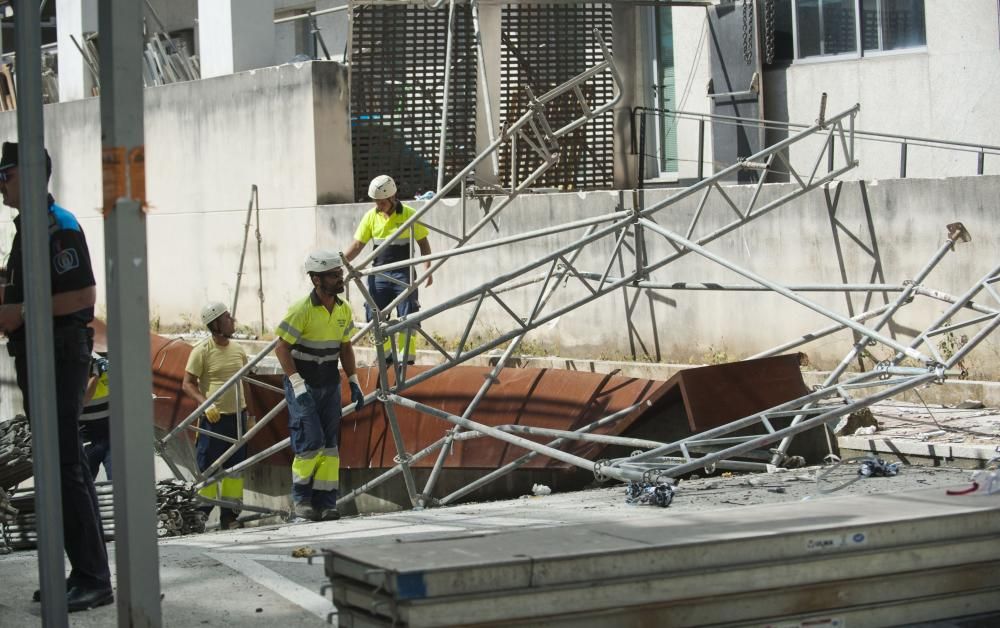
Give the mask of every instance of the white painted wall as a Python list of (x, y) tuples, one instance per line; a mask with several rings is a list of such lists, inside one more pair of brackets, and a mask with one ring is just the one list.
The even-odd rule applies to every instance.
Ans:
[(274, 64), (275, 37), (274, 19), (274, 0), (199, 0), (198, 8), (199, 32), (198, 38), (202, 77), (207, 78), (252, 69), (266, 67)]
[[(264, 69), (204, 80), (146, 89), (145, 128), (150, 272), (151, 316), (168, 324), (193, 319), (206, 299), (232, 301), (251, 185), (258, 184), (264, 267), (270, 278), (294, 276), (305, 250), (313, 240), (316, 203), (340, 202), (353, 198), (345, 68), (335, 63), (312, 62)], [(77, 214), (89, 238), (101, 295), (104, 286), (103, 223), (98, 210), (101, 200), (99, 99), (90, 99), (45, 106), (46, 141), (55, 165), (50, 188), (58, 201)], [(299, 289), (283, 282), (264, 283), (274, 316)], [(255, 240), (251, 231), (252, 251), (240, 301), (247, 303), (257, 295)], [(12, 211), (0, 205), (0, 255), (9, 253)], [(0, 139), (16, 139), (16, 114), (0, 113)]]
[(58, 61), (59, 96), (61, 101), (66, 101), (89, 97), (94, 83), (93, 77), (73, 39), (82, 47), (84, 43), (84, 33), (97, 32), (97, 0), (57, 0), (57, 42), (59, 50)]
[[(787, 72), (789, 120), (808, 123), (817, 117), (820, 92), (828, 93), (828, 112), (840, 111), (858, 103), (862, 106), (856, 125), (863, 130), (1000, 146), (1000, 127), (995, 120), (996, 104), (1000, 98), (1000, 36), (998, 32), (998, 4), (993, 0), (969, 0), (958, 5), (946, 0), (926, 0), (927, 49), (905, 50), (857, 59), (804, 61), (794, 63)], [(969, 175), (976, 172), (976, 153), (935, 150), (913, 146), (908, 149), (907, 174), (912, 177)], [(851, 176), (862, 178), (885, 178), (899, 176), (899, 145), (870, 141), (858, 141), (859, 167)], [(1000, 157), (986, 157), (985, 173), (1000, 173)], [(800, 159), (807, 158), (804, 150), (792, 155)]]

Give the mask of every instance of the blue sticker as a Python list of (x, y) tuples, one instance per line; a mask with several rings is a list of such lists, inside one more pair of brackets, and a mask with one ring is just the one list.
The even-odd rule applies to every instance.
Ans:
[(53, 259), (53, 264), (57, 274), (63, 274), (79, 267), (80, 263), (79, 256), (74, 248), (69, 248), (58, 253)]

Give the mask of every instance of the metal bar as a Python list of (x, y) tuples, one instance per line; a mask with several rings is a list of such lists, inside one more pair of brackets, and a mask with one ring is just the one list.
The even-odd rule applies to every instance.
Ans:
[(705, 131), (705, 120), (699, 120), (698, 135), (698, 146), (697, 169), (697, 180), (700, 181), (704, 179), (704, 153)]
[[(836, 324), (804, 335), (797, 339), (785, 343), (778, 346), (745, 358), (745, 360), (750, 360), (768, 357), (780, 354), (788, 350), (802, 345), (837, 332), (842, 330), (846, 327), (841, 324)], [(852, 319), (858, 322), (863, 322), (880, 314), (887, 310), (890, 306), (888, 303), (879, 308), (853, 316)]]
[(41, 598), (42, 622), (45, 627), (67, 626), (67, 599), (60, 593), (66, 589), (65, 581), (62, 494), (55, 382), (51, 289), (46, 166), (44, 155), (44, 129), (41, 80), (41, 33), (39, 4), (30, 1), (17, 3), (15, 14), (16, 83), (18, 100), (16, 113), (19, 148), (20, 207), (18, 212), (24, 228), (21, 262), (25, 281), (23, 311), (27, 346), (29, 391), (26, 405), (31, 422), (31, 441), (36, 489), (36, 511), (38, 515), (38, 566), (40, 589), (51, 593)]
[(310, 11), (303, 14), (273, 20), (273, 24), (279, 24), (306, 19), (310, 19), (318, 16), (347, 10), (350, 6), (345, 4), (346, 5), (315, 11)]
[[(286, 399), (282, 398), (266, 415), (256, 422), (256, 424), (236, 441), (233, 445), (224, 452), (208, 467), (200, 473), (205, 477), (209, 477), (217, 470), (242, 447), (246, 444), (258, 433), (280, 412), (288, 405)], [(195, 488), (200, 489), (205, 485), (213, 482), (215, 479), (207, 479), (199, 483)]]
[(439, 142), (439, 158), (437, 178), (437, 189), (439, 193), (444, 186), (445, 154), (450, 94), (451, 66), (454, 32), (455, 6), (455, 0), (449, 1), (448, 29), (446, 47), (444, 81), (441, 111), (441, 118)]
[(928, 357), (889, 338), (876, 333), (867, 328), (816, 303), (802, 297), (782, 286), (772, 282), (746, 269), (740, 267), (710, 252), (691, 241), (662, 227), (654, 222), (642, 218), (644, 226), (696, 253), (765, 286), (799, 304), (857, 331), (863, 335), (897, 350), (904, 350), (907, 356), (924, 362), (928, 361)]
[(900, 145), (900, 157), (899, 178), (906, 178), (907, 174), (907, 159), (908, 147), (907, 142), (903, 141)]
[[(386, 398), (394, 403), (450, 422), (469, 430), (480, 432), (497, 439), (522, 448), (532, 451), (586, 470), (595, 470), (595, 463), (587, 459), (564, 452), (474, 421), (457, 416), (395, 394), (388, 394)], [(630, 479), (640, 479), (639, 475), (625, 471), (607, 469), (606, 473), (615, 479), (623, 481)]]
[(141, 627), (162, 625), (159, 571), (149, 567), (158, 563), (153, 461), (147, 449), (136, 444), (154, 442), (152, 414), (152, 374), (150, 368), (147, 249), (144, 190), (139, 185), (145, 173), (142, 60), (142, 4), (129, 0), (99, 0), (99, 25), (101, 53), (101, 121), (104, 156), (118, 156), (118, 169), (104, 160), (105, 189), (123, 186), (126, 195), (104, 200), (115, 204), (104, 220), (107, 269), (108, 345), (112, 362), (117, 366), (109, 373), (112, 455), (119, 472), (114, 483), (118, 626)]
[[(462, 497), (493, 481), (510, 473), (541, 454), (532, 451), (491, 472), (475, 481), (439, 500), (440, 505), (444, 505)], [(583, 433), (617, 421), (644, 405), (650, 408), (651, 404), (648, 400), (627, 407), (614, 413), (574, 430), (575, 433)], [(566, 442), (566, 438), (558, 438), (547, 443), (547, 447), (557, 447)]]
[(161, 446), (187, 428), (211, 405), (227, 392), (229, 388), (237, 383), (273, 350), (280, 339), (273, 340), (224, 383), (182, 421), (169, 432), (157, 441)]
[(982, 150), (980, 150), (977, 155), (977, 175), (984, 175), (984, 170), (985, 152)]
[(237, 273), (236, 284), (233, 297), (231, 313), (234, 318), (236, 316), (239, 294), (245, 258), (254, 201), (257, 195), (257, 188), (256, 184), (252, 184), (251, 189), (251, 193), (247, 211), (246, 220), (244, 227), (244, 233)]
[[(696, 291), (738, 291), (742, 292), (763, 291), (771, 291), (767, 287), (756, 285), (683, 282), (670, 283), (648, 282), (643, 281), (636, 284), (637, 287), (667, 290)], [(907, 286), (891, 284), (791, 284), (784, 287), (799, 292), (900, 292), (905, 290)], [(597, 273), (587, 272), (580, 275), (590, 278), (598, 277)]]

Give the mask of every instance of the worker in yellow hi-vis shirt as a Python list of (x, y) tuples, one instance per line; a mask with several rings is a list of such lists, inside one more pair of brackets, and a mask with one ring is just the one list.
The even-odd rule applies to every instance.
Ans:
[(337, 296), (345, 290), (341, 256), (337, 253), (319, 250), (307, 255), (304, 266), (313, 286), (312, 292), (290, 306), (277, 331), (278, 338), (275, 353), (286, 376), (284, 380), (285, 398), (288, 406), (290, 441), (294, 456), (292, 467), (292, 497), (296, 518), (327, 521), (340, 518), (336, 505), (339, 487), (341, 400), (339, 364), (350, 382), (351, 399), (360, 410), (365, 398), (359, 386), (351, 338), (355, 330), (351, 307)]
[[(353, 260), (370, 240), (377, 248), (407, 220), (415, 213), (414, 209), (401, 203), (397, 197), (396, 183), (387, 175), (381, 175), (372, 180), (369, 189), (369, 195), (375, 202), (375, 206), (364, 215), (354, 235), (354, 240), (344, 255), (348, 261)], [(368, 276), (368, 288), (377, 306), (383, 310), (412, 283), (412, 267), (404, 266)], [(431, 249), (428, 239), (429, 230), (421, 223), (415, 222), (412, 227), (392, 241), (374, 260), (374, 265), (379, 266), (407, 260), (411, 257), (411, 243), (416, 243), (422, 256), (431, 255)], [(414, 290), (408, 297), (396, 306), (397, 316), (404, 317), (419, 311), (418, 291)], [(411, 333), (406, 348), (396, 346), (397, 351), (403, 351), (407, 362), (412, 364), (415, 358), (415, 335)], [(391, 339), (386, 339), (384, 347), (388, 362), (393, 360)], [(375, 317), (366, 303), (367, 320), (371, 321)], [(429, 287), (433, 282), (433, 277), (429, 275), (424, 284)], [(430, 262), (425, 262), (425, 268), (430, 269)]]
[[(235, 329), (235, 320), (222, 302), (211, 302), (202, 309), (201, 319), (212, 335), (194, 347), (187, 362), (182, 387), (185, 392), (201, 404), (247, 363), (247, 356), (243, 348), (231, 339)], [(238, 437), (238, 420), (242, 423), (242, 433), (246, 434), (247, 420), (245, 397), (241, 387), (238, 408), (236, 386), (229, 389), (214, 403), (205, 410), (200, 426), (202, 430), (234, 439)], [(197, 464), (200, 471), (204, 471), (231, 447), (231, 442), (199, 432), (196, 442)], [(243, 496), (243, 481), (241, 477), (227, 477), (218, 482), (206, 486), (198, 492), (205, 497), (240, 503)], [(242, 527), (238, 519), (238, 508), (220, 507), (220, 528), (227, 529)], [(223, 463), (222, 467), (227, 469), (247, 459), (245, 444)], [(210, 513), (213, 507), (208, 505), (203, 511)]]

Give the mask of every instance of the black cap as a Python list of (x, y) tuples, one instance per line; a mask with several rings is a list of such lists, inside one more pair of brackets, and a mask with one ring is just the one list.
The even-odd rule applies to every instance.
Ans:
[[(2, 156), (0, 156), (0, 171), (6, 170), (19, 164), (18, 143), (14, 142), (4, 142), (2, 146)], [(43, 148), (46, 166), (46, 174), (51, 176), (52, 166), (51, 159), (47, 150)]]

